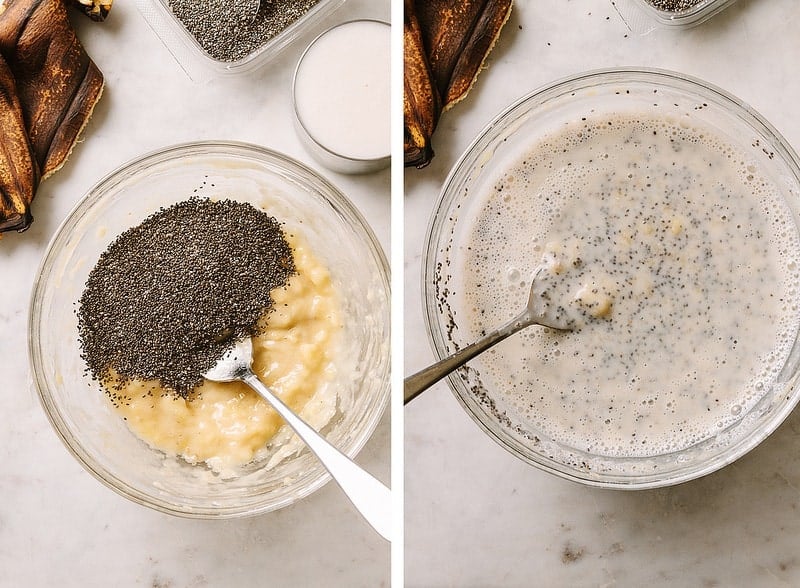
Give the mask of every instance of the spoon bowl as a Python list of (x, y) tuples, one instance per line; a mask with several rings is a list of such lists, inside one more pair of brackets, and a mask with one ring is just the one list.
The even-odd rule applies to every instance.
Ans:
[(404, 380), (404, 403), (408, 403), (428, 388), (467, 362), (496, 344), (521, 330), (533, 325), (539, 325), (559, 330), (574, 330), (577, 326), (577, 319), (569, 314), (566, 309), (551, 298), (543, 281), (538, 279), (542, 271), (546, 271), (543, 265), (534, 270), (526, 306), (520, 314), (502, 326), (469, 345)]
[(253, 351), (251, 338), (246, 338), (239, 341), (222, 356), (215, 366), (203, 374), (206, 379), (219, 382), (242, 381), (248, 385), (273, 407), (316, 456), (328, 471), (353, 504), (376, 531), (386, 539), (390, 541), (391, 525), (391, 493), (389, 489), (332, 445), (322, 436), (300, 418), (267, 387), (260, 381), (251, 368)]

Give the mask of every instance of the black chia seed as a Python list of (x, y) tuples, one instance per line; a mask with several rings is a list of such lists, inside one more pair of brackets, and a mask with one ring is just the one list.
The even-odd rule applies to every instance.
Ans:
[(270, 290), (284, 286), (295, 270), (292, 251), (277, 220), (248, 204), (229, 200), (216, 201), (195, 197), (155, 212), (137, 226), (120, 234), (103, 253), (89, 275), (77, 310), (79, 339), (88, 374), (103, 384), (113, 401), (116, 391), (129, 380), (158, 380), (165, 387), (185, 398), (203, 379), (202, 374), (212, 367), (234, 340), (258, 334), (260, 320), (273, 306)]
[(647, 2), (655, 8), (659, 10), (678, 13), (687, 11), (707, 1), (705, 0), (647, 0)]
[(167, 0), (169, 7), (175, 16), (209, 56), (219, 61), (230, 62), (238, 61), (261, 47), (310, 10), (320, 0), (262, 0), (258, 11), (253, 18), (243, 17), (233, 8), (231, 0)]

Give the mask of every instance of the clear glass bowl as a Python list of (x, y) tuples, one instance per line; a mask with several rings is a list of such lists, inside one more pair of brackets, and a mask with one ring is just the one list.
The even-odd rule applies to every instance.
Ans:
[[(459, 295), (472, 220), (483, 198), (494, 185), (499, 173), (517, 160), (526, 148), (568, 122), (578, 121), (588, 111), (615, 113), (652, 108), (655, 91), (664, 116), (695, 117), (760, 162), (764, 172), (780, 188), (793, 216), (792, 231), (798, 232), (798, 197), (800, 193), (800, 169), (797, 156), (773, 127), (750, 107), (720, 89), (676, 73), (654, 70), (623, 68), (584, 73), (559, 82), (528, 95), (504, 111), (485, 128), (457, 162), (446, 181), (428, 228), (423, 259), (423, 294), (424, 316), (432, 345), (440, 358), (469, 343), (468, 325), (462, 324), (469, 311)], [(520, 459), (557, 475), (590, 485), (629, 489), (665, 486), (705, 475), (737, 459), (758, 444), (782, 422), (798, 402), (797, 382), (800, 351), (795, 334), (792, 350), (775, 384), (750, 411), (744, 411), (735, 423), (685, 450), (653, 456), (627, 458), (590, 454), (548, 438), (495, 391), (486, 388), (479, 375), (480, 363), (471, 364), (450, 375), (447, 381), (459, 402), (489, 436)], [(491, 361), (491, 354), (484, 354), (479, 361)]]
[(341, 299), (344, 330), (334, 386), (338, 394), (336, 414), (324, 431), (329, 440), (347, 454), (354, 457), (372, 434), (387, 404), (389, 393), (389, 270), (385, 254), (364, 219), (344, 195), (314, 171), (281, 154), (251, 145), (226, 142), (205, 142), (173, 146), (130, 162), (100, 181), (77, 205), (52, 238), (34, 283), (29, 320), (29, 352), (34, 382), (46, 414), (66, 446), (89, 472), (120, 494), (136, 502), (170, 514), (204, 518), (225, 518), (256, 514), (284, 507), (313, 492), (329, 480), (329, 475), (305, 447), (272, 468), (265, 467), (271, 455), (243, 467), (236, 478), (224, 479), (203, 465), (193, 465), (153, 449), (133, 434), (112, 407), (103, 390), (85, 375), (78, 340), (75, 308), (87, 277), (98, 258), (116, 236), (159, 209), (185, 199), (197, 191), (209, 197), (232, 198), (260, 206), (302, 236), (329, 271)]

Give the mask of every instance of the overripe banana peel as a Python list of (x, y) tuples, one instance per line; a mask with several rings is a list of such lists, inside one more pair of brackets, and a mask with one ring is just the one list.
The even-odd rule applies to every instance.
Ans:
[[(24, 231), (33, 222), (30, 206), (41, 181), (61, 167), (71, 152), (102, 93), (103, 77), (78, 40), (68, 19), (65, 0), (0, 0), (0, 120), (0, 232), (11, 230)], [(96, 20), (103, 20), (111, 4), (111, 0), (67, 0)]]
[(35, 157), (29, 141), (14, 78), (5, 60), (0, 57), (0, 126), (2, 133), (0, 140), (0, 212), (0, 230), (22, 229), (28, 226), (32, 220), (29, 210), (29, 205), (40, 178), (39, 167), (35, 162)]
[(464, 98), (472, 87), (511, 12), (513, 0), (405, 0), (404, 39), (404, 80), (405, 166), (425, 167), (433, 156), (431, 137), (442, 113)]
[(440, 94), (437, 90), (424, 46), (423, 35), (414, 7), (414, 0), (405, 0), (404, 5), (404, 151), (405, 165), (422, 167), (430, 161), (433, 155), (430, 143), (430, 138), (437, 125), (441, 110)]

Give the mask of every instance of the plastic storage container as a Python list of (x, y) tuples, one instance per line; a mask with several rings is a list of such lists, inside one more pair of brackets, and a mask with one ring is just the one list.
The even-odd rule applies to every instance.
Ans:
[[(227, 18), (232, 27), (222, 35), (240, 48), (235, 56), (227, 55), (228, 51), (217, 43), (202, 40), (202, 34), (192, 32), (186, 22), (193, 19), (186, 16), (180, 17), (170, 7), (169, 0), (136, 0), (137, 7), (148, 23), (190, 78), (198, 80), (218, 74), (239, 74), (251, 71), (271, 60), (315, 25), (342, 5), (345, 0), (298, 0), (289, 5), (273, 0), (262, 0), (260, 11), (250, 20), (231, 21), (234, 4), (217, 0), (204, 2), (182, 3), (197, 11), (213, 11), (218, 4), (219, 17), (210, 19), (222, 24)], [(265, 32), (273, 24), (276, 31)], [(218, 38), (221, 33), (212, 33)]]
[[(626, 19), (631, 26), (639, 14), (648, 22), (666, 27), (685, 28), (700, 24), (735, 2), (735, 0), (679, 0), (617, 0), (612, 2)], [(685, 8), (679, 7), (681, 3), (685, 3)], [(673, 4), (677, 6), (673, 9), (668, 7)], [(630, 14), (635, 11), (638, 15)], [(636, 26), (631, 27), (636, 30)], [(652, 25), (648, 28), (652, 30)]]

